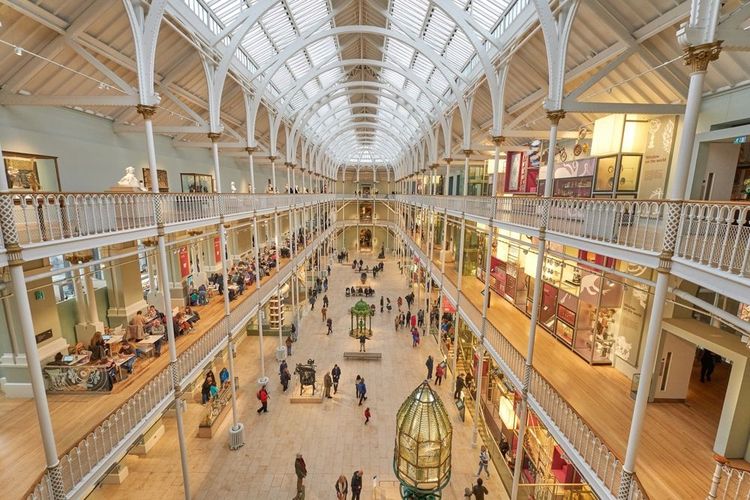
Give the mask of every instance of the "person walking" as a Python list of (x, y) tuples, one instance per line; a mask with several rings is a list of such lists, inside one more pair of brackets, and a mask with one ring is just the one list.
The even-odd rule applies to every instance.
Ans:
[(367, 390), (364, 378), (361, 378), (359, 386), (359, 402), (358, 406), (361, 406), (363, 401), (367, 399), (366, 392), (367, 394)]
[(424, 322), (424, 312), (421, 308), (417, 313), (417, 326), (421, 328), (423, 326)]
[(412, 314), (410, 318), (410, 324), (412, 328), (417, 328), (417, 316), (416, 314)]
[(714, 370), (715, 366), (715, 360), (716, 356), (713, 352), (707, 349), (704, 349), (701, 358), (701, 365), (700, 382), (704, 384), (704, 381), (711, 382), (711, 376)]
[(456, 400), (460, 399), (462, 391), (464, 387), (464, 374), (462, 373), (457, 377), (456, 382), (456, 387), (454, 395), (454, 400)]
[(432, 378), (433, 365), (434, 361), (431, 355), (428, 355), (425, 365), (427, 368), (427, 380), (431, 380)]
[(326, 293), (323, 298), (323, 307), (328, 308), (329, 306), (329, 300)]
[(301, 453), (297, 453), (295, 463), (295, 473), (297, 477), (297, 494), (296, 498), (304, 498), (304, 488), (303, 481), (307, 474), (306, 465)]
[(331, 335), (332, 333), (332, 319), (330, 318), (329, 317), (326, 321), (327, 327), (327, 335)]
[(257, 411), (258, 414), (267, 413), (268, 409), (267, 410), (269, 396), (265, 385), (264, 384), (258, 392), (257, 397), (261, 403), (261, 407)]
[(311, 311), (314, 310), (315, 301), (315, 297), (317, 297), (313, 294), (311, 294), (310, 299)]
[(360, 496), (362, 488), (362, 481), (363, 471), (359, 470), (354, 472), (350, 484), (351, 484), (352, 494), (351, 500), (360, 500)]
[(380, 301), (380, 312), (383, 313), (384, 311), (384, 298), (381, 294)]
[(403, 306), (403, 301), (402, 297), (399, 296), (397, 299), (397, 304), (399, 312), (401, 312), (402, 304)]
[(406, 314), (405, 315), (405, 320), (407, 325), (415, 326), (416, 325), (411, 325), (411, 320), (412, 316), (410, 311), (407, 310)]
[(333, 385), (332, 378), (329, 372), (325, 372), (327, 373), (324, 376), (324, 396), (327, 398), (332, 398), (331, 394), (330, 393), (332, 385)]
[(341, 370), (336, 363), (334, 366), (332, 370), (331, 369), (332, 380), (333, 384), (334, 394), (336, 394), (341, 374)]
[(386, 297), (386, 308), (389, 313), (392, 309), (390, 298)]
[(435, 370), (435, 384), (440, 387), (444, 374), (444, 369), (443, 364), (442, 362), (437, 364), (437, 366)]
[(291, 380), (291, 375), (285, 362), (282, 362), (282, 370), (280, 374), (280, 381), (284, 392), (286, 392), (288, 388), (289, 381)]
[(413, 343), (413, 347), (417, 347), (419, 344), (419, 331), (418, 331), (415, 326), (412, 330)]
[(292, 346), (293, 342), (291, 338), (291, 336), (287, 336), (285, 343), (286, 345), (287, 351), (287, 355), (290, 356), (292, 355)]
[(364, 332), (360, 334), (359, 339), (360, 347), (360, 351), (358, 352), (366, 352), (365, 347), (365, 343), (367, 339), (367, 338)]
[(360, 375), (357, 375), (355, 383), (355, 388), (356, 398), (359, 399), (360, 397), (360, 384), (362, 379)]
[(365, 421), (364, 424), (367, 425), (371, 417), (371, 414), (369, 406), (368, 408), (367, 406), (364, 412)]
[(480, 477), (482, 469), (484, 469), (486, 473), (488, 478), (490, 476), (488, 467), (489, 463), (489, 454), (486, 446), (482, 444), (481, 449), (479, 456), (479, 468), (476, 476)]
[(327, 319), (327, 308), (324, 304), (323, 307), (322, 306), (321, 311), (322, 321), (325, 323)]
[(346, 500), (348, 495), (349, 485), (347, 478), (342, 474), (338, 479), (335, 485), (335, 489), (337, 497), (337, 500)]
[(476, 483), (473, 488), (472, 491), (476, 500), (484, 500), (485, 495), (489, 493), (487, 489), (483, 484), (483, 480), (480, 478), (478, 478)]

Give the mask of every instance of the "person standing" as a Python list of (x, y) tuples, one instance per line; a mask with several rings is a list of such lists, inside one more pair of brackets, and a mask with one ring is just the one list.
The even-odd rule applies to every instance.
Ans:
[(329, 306), (329, 300), (326, 293), (323, 298), (323, 307), (328, 308)]
[(330, 318), (329, 317), (326, 321), (327, 327), (327, 335), (331, 335), (332, 333), (332, 319)]
[(359, 399), (360, 397), (360, 384), (362, 379), (360, 375), (357, 375), (355, 383), (355, 387), (356, 399)]
[(332, 385), (333, 385), (332, 378), (329, 372), (326, 372), (325, 376), (324, 377), (324, 396), (327, 398), (332, 398), (331, 394), (330, 393)]
[(715, 366), (715, 354), (711, 351), (707, 349), (704, 349), (701, 358), (701, 365), (700, 382), (704, 384), (704, 381), (711, 382), (711, 376), (714, 370)]
[[(405, 315), (405, 320), (407, 325), (411, 325), (411, 318), (412, 316), (410, 311), (408, 309)], [(414, 326), (413, 324), (412, 326)]]
[(435, 370), (435, 384), (440, 387), (444, 374), (444, 369), (443, 364), (442, 362), (437, 365), (437, 366)]
[(360, 495), (362, 488), (362, 481), (363, 471), (359, 470), (354, 472), (351, 481), (352, 496), (351, 500), (360, 500)]
[(366, 352), (365, 345), (367, 338), (364, 332), (360, 334), (359, 339), (360, 347), (360, 351), (358, 352)]
[(284, 391), (285, 393), (288, 388), (288, 384), (291, 379), (291, 375), (286, 365), (286, 363), (282, 363), (282, 370), (280, 376), (280, 381)]
[(483, 480), (480, 478), (478, 478), (476, 483), (473, 488), (472, 491), (476, 500), (484, 500), (485, 495), (489, 493), (487, 489), (483, 484)]
[(336, 494), (337, 496), (337, 500), (346, 500), (348, 495), (349, 485), (348, 481), (344, 475), (341, 475), (338, 479), (335, 485)]
[(300, 453), (297, 453), (295, 463), (295, 473), (297, 477), (297, 498), (305, 498), (303, 493), (304, 489), (303, 480), (307, 474), (306, 465), (302, 456)]
[(286, 345), (287, 351), (287, 355), (290, 356), (292, 355), (292, 346), (293, 340), (292, 342), (291, 336), (287, 336), (285, 343)]
[(361, 406), (363, 401), (367, 399), (366, 392), (367, 394), (367, 390), (364, 378), (360, 378), (359, 389), (359, 404), (357, 405)]
[(258, 414), (267, 413), (267, 408), (269, 396), (265, 385), (263, 385), (257, 394), (257, 398), (261, 401), (261, 407), (257, 411)]
[(334, 394), (336, 394), (341, 374), (341, 371), (337, 364), (335, 364), (331, 372), (334, 392)]
[(412, 330), (413, 343), (413, 347), (417, 347), (419, 344), (419, 332), (415, 326)]
[(412, 328), (417, 328), (417, 316), (416, 314), (412, 314), (410, 318), (410, 324)]
[(460, 399), (462, 391), (464, 387), (464, 374), (462, 373), (457, 377), (456, 382), (456, 389), (454, 395), (454, 400), (456, 400)]
[(381, 294), (380, 301), (380, 312), (383, 313), (384, 311), (384, 298)]
[(323, 307), (322, 306), (321, 311), (322, 321), (325, 323), (327, 319), (327, 308), (324, 304)]
[(488, 478), (490, 476), (488, 467), (489, 463), (489, 454), (486, 446), (482, 444), (481, 450), (479, 456), (479, 467), (478, 471), (476, 475), (479, 476), (481, 475), (481, 471), (484, 469), (486, 473)]
[(367, 425), (371, 417), (371, 413), (369, 407), (366, 407), (365, 411), (364, 412), (365, 421), (365, 425)]
[(401, 312), (401, 308), (403, 304), (403, 300), (402, 297), (399, 296), (397, 299), (397, 304), (399, 312)]
[(427, 368), (427, 380), (431, 380), (432, 378), (433, 365), (434, 361), (431, 355), (428, 355), (427, 361), (426, 361), (425, 365)]

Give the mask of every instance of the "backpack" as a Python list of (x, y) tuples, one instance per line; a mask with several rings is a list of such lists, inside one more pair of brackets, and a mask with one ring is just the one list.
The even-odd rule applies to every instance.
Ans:
[(261, 400), (261, 391), (259, 390), (256, 395), (257, 399), (260, 400)]

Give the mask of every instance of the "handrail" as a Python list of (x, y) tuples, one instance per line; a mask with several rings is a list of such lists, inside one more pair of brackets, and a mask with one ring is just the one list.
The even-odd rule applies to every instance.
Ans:
[(721, 455), (715, 454), (713, 458), (716, 462), (716, 465), (711, 484), (707, 497), (708, 500), (712, 500), (718, 497), (731, 500), (745, 500), (750, 498), (750, 464), (733, 463), (732, 461)]

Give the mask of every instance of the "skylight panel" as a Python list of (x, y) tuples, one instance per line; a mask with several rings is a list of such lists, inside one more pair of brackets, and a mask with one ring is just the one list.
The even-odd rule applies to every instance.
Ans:
[(396, 72), (389, 69), (384, 69), (381, 73), (382, 79), (389, 83), (398, 89), (403, 87), (406, 80), (404, 76)]
[(305, 33), (312, 27), (317, 24), (329, 14), (327, 4), (324, 0), (287, 0), (287, 3), (294, 19), (301, 33)]
[(304, 53), (304, 52), (299, 51), (286, 60), (286, 64), (291, 72), (292, 76), (294, 77), (295, 81), (300, 79), (310, 70), (310, 66)]
[(283, 7), (284, 4), (278, 3), (268, 11), (262, 18), (261, 23), (279, 52), (291, 43), (297, 36), (293, 28), (291, 20), (287, 12)]
[(416, 99), (420, 93), (420, 89), (413, 83), (411, 81), (407, 81), (405, 86), (404, 87), (404, 92), (408, 97), (412, 99)]
[(343, 77), (343, 71), (341, 67), (336, 67), (322, 73), (317, 77), (321, 83), (323, 89), (328, 88), (332, 86)]
[(427, 81), (428, 77), (435, 67), (429, 59), (423, 54), (419, 53), (414, 60), (412, 67), (413, 70), (422, 80)]
[(320, 92), (321, 88), (316, 78), (306, 83), (302, 88), (302, 90), (308, 99), (312, 98)]
[(499, 20), (505, 13), (512, 0), (473, 0), (469, 11), (472, 17), (484, 28), (489, 31), (493, 29)]
[(297, 92), (294, 96), (289, 102), (289, 107), (293, 110), (297, 110), (301, 108), (305, 104), (307, 100), (305, 96), (302, 92)]
[(248, 7), (247, 3), (241, 0), (206, 0), (205, 3), (214, 13), (225, 27), (235, 21), (239, 14)]
[(429, 0), (393, 0), (392, 3), (391, 15), (398, 26), (406, 32), (415, 37), (420, 36), (423, 23), (429, 8)]
[(293, 86), (295, 81), (292, 75), (289, 71), (286, 66), (281, 66), (271, 79), (271, 82), (283, 92)]
[(449, 44), (445, 51), (445, 57), (451, 65), (461, 70), (476, 52), (466, 36), (462, 31), (458, 31)]
[(261, 67), (265, 66), (276, 54), (276, 50), (263, 30), (260, 25), (256, 23), (244, 38), (242, 42), (242, 46), (255, 61)]
[(430, 46), (434, 47), (437, 52), (441, 53), (443, 49), (453, 33), (456, 24), (441, 10), (435, 8), (423, 38)]
[(318, 66), (328, 61), (331, 61), (333, 56), (337, 53), (337, 48), (333, 37), (328, 37), (317, 41), (307, 47), (307, 51), (310, 57), (313, 66)]
[(402, 66), (406, 68), (410, 66), (415, 50), (407, 45), (393, 38), (389, 38), (386, 44), (385, 55), (385, 60), (393, 62), (398, 65)]

